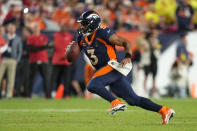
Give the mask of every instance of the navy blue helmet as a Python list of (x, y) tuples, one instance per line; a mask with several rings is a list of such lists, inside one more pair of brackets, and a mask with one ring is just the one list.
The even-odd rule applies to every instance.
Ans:
[(77, 22), (81, 23), (81, 27), (79, 28), (78, 33), (83, 35), (86, 36), (87, 36), (93, 33), (96, 29), (100, 27), (101, 20), (99, 14), (97, 12), (93, 11), (88, 11), (86, 12), (85, 12), (81, 15), (77, 21)]

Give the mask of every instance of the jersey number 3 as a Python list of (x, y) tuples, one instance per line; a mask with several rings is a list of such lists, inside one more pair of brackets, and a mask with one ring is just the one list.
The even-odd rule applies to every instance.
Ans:
[(96, 65), (98, 62), (98, 57), (93, 53), (95, 53), (95, 49), (89, 49), (88, 48), (87, 53), (90, 54), (90, 60), (92, 65)]

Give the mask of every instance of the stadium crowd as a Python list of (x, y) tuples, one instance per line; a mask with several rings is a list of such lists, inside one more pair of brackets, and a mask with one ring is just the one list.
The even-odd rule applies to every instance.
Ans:
[[(182, 36), (188, 31), (195, 30), (197, 27), (197, 0), (112, 0), (0, 0), (0, 56), (1, 54), (0, 63), (0, 97), (4, 96), (8, 98), (15, 96), (23, 96), (31, 98), (37, 72), (40, 72), (43, 80), (43, 87), (46, 98), (51, 98), (52, 93), (60, 90), (64, 90), (63, 96), (67, 98), (74, 92), (74, 94), (79, 96), (83, 95), (80, 83), (73, 78), (73, 75), (76, 70), (74, 64), (68, 62), (65, 58), (65, 47), (73, 40), (75, 40), (76, 33), (79, 26), (76, 22), (76, 20), (84, 11), (91, 10), (96, 10), (100, 15), (102, 19), (102, 23), (119, 32), (140, 32), (144, 32), (144, 36), (137, 38), (136, 42), (137, 48), (134, 54), (134, 61), (136, 65), (136, 70), (143, 67), (146, 76), (151, 72), (153, 73), (153, 88), (151, 94), (157, 92), (155, 81), (157, 65), (157, 61), (161, 47), (158, 40), (158, 35), (161, 33), (172, 32), (182, 32)], [(182, 59), (175, 62), (183, 61), (189, 65), (190, 65), (188, 53), (184, 46), (184, 40), (179, 48), (184, 48), (185, 58), (182, 53), (177, 53), (177, 57)], [(146, 85), (146, 77), (144, 82), (144, 90), (147, 90)], [(182, 92), (181, 97), (185, 97)], [(63, 84), (63, 87), (58, 85)]]

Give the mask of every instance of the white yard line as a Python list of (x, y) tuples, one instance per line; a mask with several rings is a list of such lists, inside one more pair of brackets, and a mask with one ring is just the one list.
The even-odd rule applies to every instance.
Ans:
[[(50, 108), (47, 108), (43, 109), (0, 109), (0, 112), (11, 112), (9, 113), (16, 112), (107, 112), (107, 109), (56, 109)], [(126, 112), (138, 112), (138, 110), (126, 110)]]
[(103, 112), (106, 110), (98, 109), (55, 109), (49, 108), (51, 109), (0, 109), (0, 112)]

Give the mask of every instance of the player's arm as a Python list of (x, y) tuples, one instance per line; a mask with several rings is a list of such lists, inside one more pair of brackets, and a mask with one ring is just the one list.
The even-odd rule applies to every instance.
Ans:
[(126, 54), (124, 59), (122, 60), (121, 64), (125, 65), (126, 64), (131, 62), (131, 58), (132, 52), (131, 43), (126, 39), (115, 34), (114, 33), (111, 37), (110, 35), (109, 42), (113, 45), (115, 45), (124, 47), (125, 51)]

